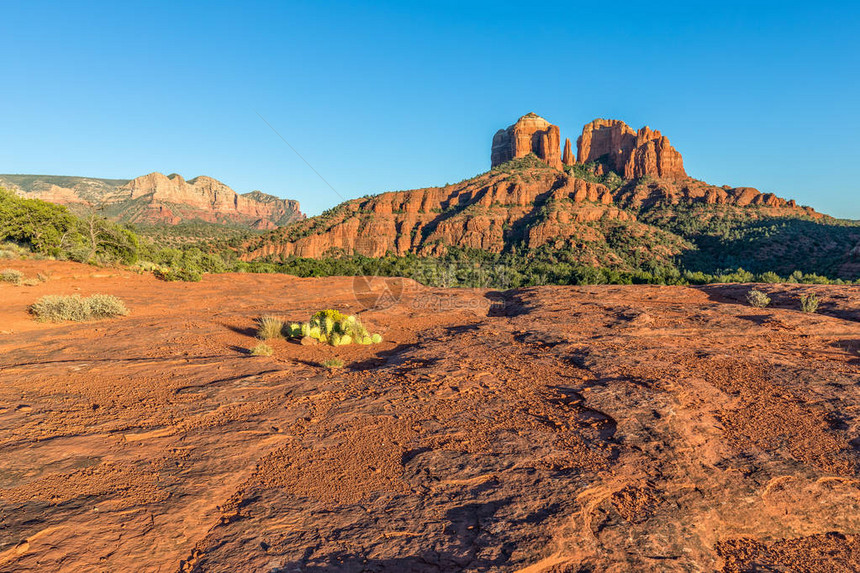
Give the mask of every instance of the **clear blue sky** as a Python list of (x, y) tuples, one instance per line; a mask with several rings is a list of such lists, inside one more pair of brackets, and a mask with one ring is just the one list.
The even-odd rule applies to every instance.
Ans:
[(620, 118), (636, 128), (646, 124), (661, 130), (682, 153), (688, 173), (711, 183), (758, 187), (840, 217), (860, 218), (860, 8), (857, 2), (653, 2), (632, 3), (416, 2), (53, 2), (6, 0), (0, 13), (2, 90), (0, 94), (0, 172), (128, 178), (155, 171), (214, 176), (243, 193), (254, 189), (299, 200), (311, 215), (342, 201), (256, 114), (268, 120), (344, 198), (454, 182), (488, 169), (492, 133), (532, 110), (561, 127), (563, 137), (575, 139), (583, 124), (597, 117)]

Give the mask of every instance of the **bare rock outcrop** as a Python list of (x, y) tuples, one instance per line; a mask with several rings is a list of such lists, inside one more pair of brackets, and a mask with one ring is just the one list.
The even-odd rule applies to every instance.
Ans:
[[(576, 237), (583, 232), (583, 224), (603, 219), (635, 221), (635, 216), (614, 206), (612, 192), (604, 185), (579, 179), (560, 171), (544, 168), (523, 171), (521, 176), (492, 172), (454, 185), (388, 193), (344, 203), (324, 221), (315, 217), (249, 242), (244, 259), (251, 260), (272, 256), (296, 256), (318, 258), (338, 253), (357, 254), (373, 257), (396, 254), (440, 255), (451, 246), (501, 252), (511, 239), (512, 229), (525, 225), (546, 207), (553, 222), (530, 234), (525, 246), (535, 248), (552, 240)], [(541, 227), (539, 220), (528, 225)]]
[[(503, 290), (423, 287), (412, 280), (392, 277), (298, 277), (277, 273), (218, 273), (199, 283), (169, 283), (119, 268), (102, 273), (77, 262), (27, 259), (14, 265), (27, 275), (48, 274), (50, 282), (25, 289), (0, 282), (0, 328), (15, 333), (0, 335), (0, 571), (19, 573), (121, 571), (220, 572), (583, 572), (770, 572), (843, 573), (860, 571), (858, 524), (860, 396), (859, 388), (860, 290), (856, 286), (723, 284), (700, 287), (649, 285), (538, 286)], [(244, 349), (257, 345), (255, 320), (265, 308), (298, 323), (321, 308), (347, 309), (385, 339), (379, 344), (332, 347), (270, 340), (275, 356), (250, 358)], [(134, 309), (128, 318), (69, 324), (34, 321), (26, 310), (38, 293), (79, 291), (112, 293)], [(825, 303), (815, 316), (795, 311), (800, 293), (814, 293)], [(764, 311), (743, 302), (751, 286), (763, 289), (775, 303)], [(319, 366), (335, 355), (351, 366), (334, 371)]]
[(497, 131), (493, 139), (491, 157), (491, 163), (493, 167), (514, 159), (526, 156), (532, 153), (542, 161), (557, 169), (562, 169), (562, 161), (560, 151), (560, 132), (558, 127), (532, 112), (521, 117), (517, 122), (505, 129)]
[(614, 171), (627, 179), (631, 179), (648, 176), (672, 179), (687, 177), (680, 154), (659, 131), (652, 130), (646, 126), (636, 132), (621, 120), (613, 120), (597, 119), (584, 126), (582, 134), (577, 141), (577, 159), (579, 163), (599, 162), (603, 169)]
[(572, 152), (570, 139), (566, 138), (563, 152), (562, 161), (564, 165), (571, 165), (575, 164), (575, 159)]

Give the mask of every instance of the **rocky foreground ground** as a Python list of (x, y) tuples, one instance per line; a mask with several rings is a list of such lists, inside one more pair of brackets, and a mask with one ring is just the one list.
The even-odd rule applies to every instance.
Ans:
[[(756, 310), (743, 303), (749, 284), (701, 287), (619, 286), (545, 287), (505, 292), (427, 289), (399, 279), (378, 280), (356, 299), (354, 279), (231, 274), (204, 277), (203, 283), (166, 283), (125, 271), (46, 261), (8, 261), (28, 274), (47, 273), (50, 280), (32, 288), (0, 283), (0, 571), (529, 571), (860, 571), (860, 289), (853, 287), (768, 286), (774, 307)], [(326, 306), (359, 313), (366, 324), (386, 337), (382, 345), (331, 348), (275, 341), (273, 357), (251, 357), (255, 317), (273, 313), (298, 322)], [(119, 295), (132, 311), (128, 317), (82, 324), (48, 324), (32, 321), (26, 307), (44, 294), (98, 293)], [(817, 315), (797, 311), (797, 295), (813, 290), (825, 299)], [(387, 309), (363, 310), (388, 288)], [(319, 364), (337, 356), (346, 367), (332, 371)]]

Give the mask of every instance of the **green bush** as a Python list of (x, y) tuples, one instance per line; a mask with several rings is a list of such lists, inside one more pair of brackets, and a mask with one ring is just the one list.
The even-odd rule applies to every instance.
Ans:
[(344, 362), (340, 359), (336, 358), (332, 358), (323, 362), (321, 366), (331, 369), (338, 369), (344, 367)]
[(784, 282), (784, 281), (778, 274), (768, 271), (761, 274), (759, 278), (761, 282), (774, 284)]
[(754, 307), (761, 308), (765, 308), (770, 304), (771, 300), (766, 294), (756, 289), (751, 289), (747, 294), (747, 300), (750, 305)]
[(41, 298), (30, 307), (31, 312), (40, 320), (57, 322), (64, 321), (83, 321), (129, 315), (128, 310), (120, 299), (111, 295), (95, 294), (86, 298), (76, 295), (48, 295)]
[(820, 301), (819, 297), (814, 293), (807, 293), (800, 295), (801, 311), (808, 313), (815, 313), (819, 307)]
[(169, 282), (177, 281), (194, 282), (198, 282), (202, 280), (202, 273), (193, 269), (181, 268), (168, 268), (166, 269), (156, 269), (153, 273), (155, 277), (161, 280)]
[(0, 270), (0, 281), (5, 282), (11, 283), (15, 285), (19, 285), (23, 282), (24, 278), (24, 274), (20, 271), (13, 269), (7, 269)]
[(84, 219), (74, 215), (65, 207), (34, 199), (24, 199), (0, 188), (0, 240), (5, 240), (28, 246), (37, 253), (59, 258), (65, 258), (81, 262), (89, 262), (133, 264), (138, 258), (139, 242), (137, 236), (127, 228), (94, 215)]
[(525, 156), (513, 159), (493, 167), (490, 171), (500, 173), (511, 173), (535, 169), (545, 170), (552, 169), (549, 165), (542, 161), (533, 153), (530, 153)]

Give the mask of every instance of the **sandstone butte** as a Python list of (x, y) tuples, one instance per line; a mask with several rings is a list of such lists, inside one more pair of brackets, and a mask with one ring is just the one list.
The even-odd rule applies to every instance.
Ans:
[[(577, 142), (578, 163), (589, 163), (597, 174), (615, 171), (627, 181), (613, 190), (603, 184), (578, 178), (572, 169), (563, 169), (573, 159), (568, 139), (563, 157), (559, 152), (559, 128), (534, 114), (529, 114), (493, 136), (491, 159), (493, 170), (453, 185), (387, 193), (345, 202), (323, 216), (308, 219), (247, 242), (244, 260), (273, 256), (323, 257), (333, 253), (359, 254), (372, 257), (394, 254), (440, 255), (451, 245), (500, 253), (514, 237), (523, 237), (526, 249), (593, 239), (595, 231), (586, 223), (607, 219), (629, 222), (634, 232), (646, 232), (653, 227), (636, 222), (636, 209), (657, 203), (694, 202), (738, 208), (759, 207), (749, 212), (753, 216), (822, 216), (811, 209), (750, 187), (714, 186), (686, 175), (681, 155), (670, 145), (666, 137), (645, 127), (636, 132), (617, 120), (596, 120), (586, 125)], [(532, 155), (547, 165), (515, 171), (505, 170), (505, 162)]]
[(491, 161), (492, 166), (500, 165), (510, 160), (526, 156), (532, 153), (550, 166), (561, 169), (562, 162), (559, 150), (560, 138), (560, 129), (532, 112), (522, 117), (514, 124), (503, 130), (499, 130), (495, 135), (492, 142)]
[(255, 229), (270, 230), (304, 218), (297, 201), (279, 198), (257, 191), (240, 195), (225, 184), (211, 177), (201, 176), (187, 181), (178, 174), (166, 175), (156, 172), (127, 181), (66, 177), (0, 175), (0, 186), (9, 188), (22, 196), (80, 208), (97, 208), (109, 218), (127, 223), (148, 224), (178, 224), (186, 221), (199, 220), (215, 223), (227, 223), (244, 225)]

